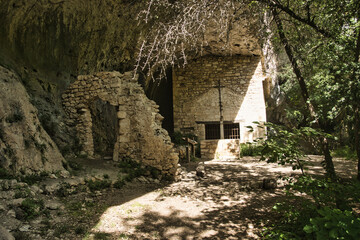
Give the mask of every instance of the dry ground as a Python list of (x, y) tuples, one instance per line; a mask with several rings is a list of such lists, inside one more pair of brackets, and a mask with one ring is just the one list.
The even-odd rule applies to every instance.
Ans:
[[(99, 203), (109, 207), (93, 222), (92, 234), (87, 234), (84, 239), (261, 239), (261, 230), (266, 220), (271, 219), (274, 215), (271, 210), (272, 206), (284, 196), (281, 180), (277, 189), (263, 190), (262, 183), (264, 178), (276, 178), (280, 176), (299, 175), (300, 171), (292, 171), (290, 167), (286, 167), (260, 162), (255, 158), (245, 157), (239, 160), (235, 159), (212, 160), (205, 162), (206, 177), (202, 178), (195, 177), (195, 167), (194, 163), (186, 165), (187, 171), (181, 181), (165, 185), (134, 183), (130, 183), (123, 190), (104, 193), (99, 199)], [(356, 163), (335, 158), (335, 164), (339, 175), (346, 177), (356, 174)], [(311, 156), (312, 165), (307, 172), (311, 174), (322, 174), (323, 170), (320, 164), (322, 157), (318, 156)]]

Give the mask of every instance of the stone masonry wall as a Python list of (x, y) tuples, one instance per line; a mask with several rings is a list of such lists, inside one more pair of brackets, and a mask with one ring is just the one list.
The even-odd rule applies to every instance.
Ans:
[(239, 158), (240, 156), (240, 140), (236, 139), (223, 139), (219, 140), (205, 140), (201, 141), (201, 157), (204, 159), (225, 158)]
[(263, 81), (265, 78), (260, 56), (236, 56), (228, 57), (206, 56), (191, 62), (184, 68), (178, 68), (173, 70), (173, 91), (174, 113), (174, 125), (175, 131), (191, 132), (198, 136), (200, 140), (205, 140), (205, 125), (200, 122), (218, 122), (220, 118), (219, 101), (219, 94), (217, 86), (219, 79), (221, 84), (221, 96), (222, 100), (224, 121), (236, 122), (240, 122), (240, 141), (243, 142), (251, 141), (258, 137), (263, 136), (263, 130), (257, 127), (253, 133), (248, 132), (246, 126), (250, 125), (254, 126), (253, 121), (266, 121), (266, 116), (263, 86)]
[(118, 72), (102, 72), (93, 75), (79, 76), (77, 81), (70, 85), (70, 86), (63, 95), (63, 105), (65, 110), (69, 117), (69, 123), (75, 125), (77, 130), (79, 140), (82, 145), (84, 150), (89, 156), (93, 156), (94, 150), (91, 113), (89, 107), (92, 102), (98, 99), (107, 102), (118, 109), (117, 115), (119, 126), (119, 131), (116, 142), (114, 146), (113, 159), (117, 161), (124, 157), (130, 157), (136, 161), (148, 166), (154, 167), (162, 171), (163, 174), (174, 174), (176, 170), (178, 161), (178, 157), (174, 150), (169, 136), (166, 130), (162, 129), (161, 124), (163, 118), (159, 113), (158, 107), (155, 102), (147, 98), (142, 88), (132, 76), (130, 72), (122, 74)]

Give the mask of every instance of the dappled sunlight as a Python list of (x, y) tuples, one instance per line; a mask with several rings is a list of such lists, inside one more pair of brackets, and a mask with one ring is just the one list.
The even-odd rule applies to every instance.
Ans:
[[(187, 173), (189, 177), (181, 181), (172, 183), (144, 194), (135, 196), (110, 207), (103, 213), (98, 223), (90, 230), (94, 233), (107, 233), (116, 239), (243, 239), (260, 239), (262, 227), (269, 221), (278, 217), (272, 210), (275, 203), (281, 201), (286, 197), (283, 191), (284, 184), (280, 184), (278, 176), (296, 176), (301, 174), (300, 170), (292, 171), (291, 166), (283, 166), (275, 164), (268, 164), (253, 157), (245, 157), (241, 159), (215, 159), (204, 162), (206, 174), (203, 178), (196, 177), (194, 168)], [(312, 156), (308, 173), (322, 174), (321, 162), (322, 156)], [(264, 185), (264, 179), (277, 179), (278, 183), (276, 188), (265, 190)]]

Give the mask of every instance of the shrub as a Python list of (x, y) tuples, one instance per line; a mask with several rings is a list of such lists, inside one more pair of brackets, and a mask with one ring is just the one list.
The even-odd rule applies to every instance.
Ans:
[(20, 177), (21, 181), (27, 183), (28, 185), (32, 185), (39, 182), (44, 180), (48, 175), (46, 172), (42, 172), (39, 174), (34, 174), (36, 173), (32, 174), (26, 175)]
[(241, 157), (246, 156), (260, 156), (261, 154), (262, 146), (256, 143), (252, 143), (248, 142), (250, 143), (244, 143), (240, 144), (240, 149), (241, 149), (240, 153)]
[(24, 212), (26, 220), (35, 218), (35, 217), (39, 216), (44, 207), (44, 204), (42, 200), (38, 200), (27, 198), (21, 203), (20, 207)]
[(101, 190), (107, 188), (109, 188), (111, 185), (110, 181), (106, 180), (98, 180), (92, 181), (94, 180), (91, 180), (87, 181), (87, 184), (90, 190), (90, 191), (94, 192), (95, 191)]
[(327, 207), (323, 207), (325, 208), (318, 209), (317, 212), (320, 216), (310, 219), (310, 224), (306, 225), (303, 229), (308, 234), (315, 235), (317, 239), (321, 240), (334, 239), (342, 239), (355, 240), (359, 239), (360, 233), (360, 218), (356, 218), (351, 212), (346, 210), (342, 211), (339, 209), (334, 209)]
[(9, 172), (9, 171), (3, 168), (0, 168), (0, 179), (11, 179), (16, 178), (10, 173)]
[(356, 152), (348, 146), (342, 146), (337, 148), (332, 152), (333, 156), (338, 157), (342, 157), (348, 160), (356, 160), (357, 158)]
[(118, 179), (113, 185), (114, 188), (121, 189), (125, 184), (125, 180), (123, 179)]
[[(317, 179), (307, 176), (302, 176), (296, 182), (292, 182), (287, 188), (287, 192), (289, 197), (285, 202), (276, 204), (274, 209), (281, 217), (269, 227), (265, 229), (264, 235), (264, 239), (358, 239), (360, 232), (360, 218), (353, 215), (351, 206), (355, 203), (358, 204), (360, 197), (360, 183), (355, 181), (343, 182), (334, 182), (324, 179)], [(299, 192), (303, 194), (298, 195)]]

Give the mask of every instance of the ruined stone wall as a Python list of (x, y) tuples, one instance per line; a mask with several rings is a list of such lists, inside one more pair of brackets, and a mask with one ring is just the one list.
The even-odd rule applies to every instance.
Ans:
[(224, 121), (239, 122), (240, 126), (241, 142), (251, 141), (263, 135), (262, 129), (255, 128), (255, 132), (248, 133), (246, 126), (253, 125), (252, 121), (266, 121), (265, 103), (264, 98), (263, 85), (264, 75), (260, 56), (239, 56), (225, 57), (207, 56), (190, 62), (185, 68), (178, 68), (174, 70), (173, 75), (174, 126), (175, 130), (184, 132), (191, 131), (201, 140), (205, 139), (205, 126), (201, 122), (219, 121), (220, 117), (219, 103), (218, 80), (220, 80), (221, 86), (221, 96), (222, 100)]
[(94, 150), (91, 113), (89, 107), (92, 102), (99, 99), (117, 107), (117, 117), (119, 126), (117, 139), (114, 147), (113, 158), (115, 161), (119, 160), (123, 157), (130, 157), (136, 161), (148, 166), (154, 167), (162, 171), (163, 174), (174, 174), (176, 170), (178, 160), (178, 156), (174, 151), (169, 135), (161, 126), (161, 122), (163, 118), (158, 112), (158, 107), (155, 102), (147, 98), (142, 88), (132, 76), (131, 73), (122, 74), (118, 72), (102, 72), (93, 75), (79, 76), (77, 81), (70, 85), (70, 86), (63, 95), (63, 103), (64, 109), (69, 117), (69, 123), (76, 126), (77, 131), (80, 142), (83, 146), (84, 150), (89, 156), (93, 156)]

